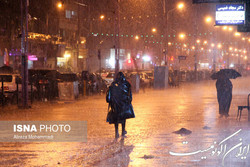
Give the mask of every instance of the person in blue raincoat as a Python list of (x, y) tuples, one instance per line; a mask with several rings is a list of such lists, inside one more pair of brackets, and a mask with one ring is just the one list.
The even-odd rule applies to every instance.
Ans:
[(119, 72), (109, 88), (106, 96), (106, 100), (111, 108), (111, 111), (108, 113), (107, 118), (107, 122), (108, 122), (115, 125), (115, 137), (119, 139), (118, 124), (121, 123), (122, 125), (122, 137), (124, 137), (127, 132), (126, 133), (125, 127), (126, 123), (126, 119), (133, 118), (135, 117), (133, 109), (131, 102), (132, 102), (132, 97), (131, 86), (129, 82), (126, 79), (123, 73)]
[(219, 105), (219, 111), (220, 117), (226, 116), (225, 117), (227, 118), (229, 115), (229, 111), (231, 103), (232, 97), (232, 90), (233, 86), (230, 80), (225, 76), (226, 77), (221, 77), (217, 79), (216, 84), (217, 94), (217, 98)]

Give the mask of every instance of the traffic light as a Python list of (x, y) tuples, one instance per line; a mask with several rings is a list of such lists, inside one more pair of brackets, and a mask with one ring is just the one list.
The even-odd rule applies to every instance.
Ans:
[(174, 61), (174, 57), (172, 55), (170, 58), (171, 61)]
[(131, 58), (130, 60), (129, 58), (127, 61), (128, 64), (131, 64), (132, 62)]

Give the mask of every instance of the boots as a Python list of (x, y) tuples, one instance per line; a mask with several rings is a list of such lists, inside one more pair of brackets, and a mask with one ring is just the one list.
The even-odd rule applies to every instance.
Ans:
[[(123, 122), (122, 125), (122, 137), (126, 137), (125, 134), (126, 136), (127, 132), (125, 129), (125, 123), (127, 122)], [(118, 124), (119, 123), (115, 123), (115, 137), (116, 139), (119, 138)]]
[(118, 123), (115, 123), (115, 137), (116, 139), (119, 138), (118, 125)]
[(124, 136), (128, 133), (127, 132), (125, 129), (125, 125), (126, 123), (125, 120), (123, 124), (122, 122), (122, 137), (126, 137)]

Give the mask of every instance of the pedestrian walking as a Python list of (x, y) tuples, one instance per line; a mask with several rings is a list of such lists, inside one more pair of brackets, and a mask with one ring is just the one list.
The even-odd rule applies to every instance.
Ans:
[(217, 95), (217, 99), (219, 104), (219, 111), (220, 117), (226, 116), (225, 117), (227, 118), (229, 115), (229, 111), (231, 103), (232, 97), (232, 90), (233, 86), (229, 78), (225, 77), (226, 78), (219, 78), (216, 82)]
[(242, 75), (235, 70), (233, 69), (221, 69), (221, 70), (217, 72), (212, 74), (211, 77), (213, 79), (217, 79), (216, 84), (217, 94), (217, 98), (219, 105), (219, 111), (220, 117), (226, 116), (225, 117), (227, 118), (229, 115), (229, 111), (232, 99), (232, 90), (233, 86), (230, 80), (230, 79), (234, 79), (241, 76)]
[(118, 125), (119, 123), (122, 124), (122, 137), (125, 137), (126, 133), (125, 127), (126, 123), (126, 119), (133, 118), (135, 117), (133, 109), (131, 102), (132, 102), (132, 97), (131, 86), (129, 82), (126, 79), (123, 73), (119, 72), (109, 88), (107, 92), (106, 99), (106, 100), (109, 104), (109, 111), (107, 116), (107, 120), (110, 124), (114, 124), (115, 128), (115, 138), (119, 138)]

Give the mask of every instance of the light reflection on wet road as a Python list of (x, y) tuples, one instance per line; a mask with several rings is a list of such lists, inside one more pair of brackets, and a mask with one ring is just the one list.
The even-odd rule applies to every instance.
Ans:
[[(185, 152), (207, 148), (215, 141), (219, 141), (238, 130), (243, 128), (244, 140), (250, 144), (250, 137), (247, 135), (250, 130), (247, 120), (247, 115), (244, 111), (241, 122), (236, 122), (235, 117), (238, 105), (245, 105), (247, 95), (250, 91), (249, 82), (250, 78), (240, 78), (232, 81), (234, 86), (233, 91), (233, 99), (228, 120), (218, 118), (218, 107), (216, 95), (215, 81), (182, 84), (179, 88), (170, 88), (164, 91), (147, 89), (145, 93), (141, 92), (133, 95), (133, 102), (136, 118), (127, 121), (127, 128), (128, 134), (124, 141), (122, 140), (114, 141), (114, 127), (105, 122), (107, 110), (107, 104), (105, 101), (105, 96), (93, 96), (86, 99), (82, 99), (70, 104), (50, 104), (36, 103), (28, 111), (18, 110), (12, 107), (4, 108), (4, 111), (0, 113), (0, 120), (86, 120), (88, 123), (88, 143), (0, 143), (0, 154), (1, 160), (0, 165), (5, 166), (86, 166), (148, 166), (217, 166), (221, 165), (221, 158), (217, 157), (209, 157), (211, 159), (201, 160), (199, 156), (192, 157), (188, 156), (184, 157), (177, 157), (169, 155), (168, 151)], [(247, 160), (238, 162), (234, 157), (226, 158), (228, 166), (240, 165), (249, 162), (250, 156)], [(178, 130), (183, 127), (192, 131), (191, 135), (181, 136), (171, 132)], [(188, 144), (183, 144), (183, 141), (188, 141)], [(204, 125), (210, 129), (203, 129)]]

